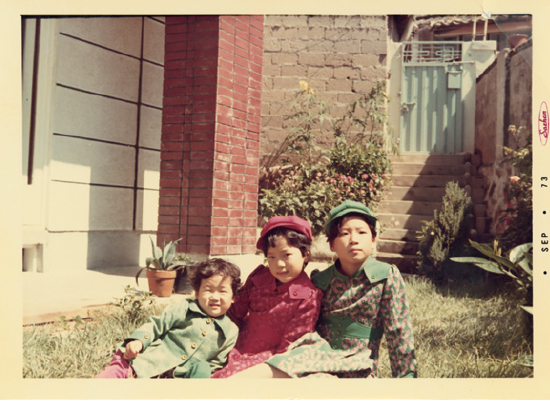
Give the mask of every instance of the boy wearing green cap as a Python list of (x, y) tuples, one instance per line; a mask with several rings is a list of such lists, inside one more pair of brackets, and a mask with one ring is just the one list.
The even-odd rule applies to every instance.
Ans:
[(377, 218), (366, 206), (358, 202), (347, 200), (331, 211), (325, 227), (331, 249), (339, 257), (333, 265), (312, 277), (313, 284), (324, 292), (320, 316), (315, 333), (306, 334), (289, 346), (286, 352), (272, 357), (263, 368), (259, 367), (249, 376), (288, 377), (304, 377), (316, 375), (328, 375), (344, 378), (365, 378), (377, 376), (379, 350), (382, 337), (386, 337), (393, 377), (416, 377), (416, 361), (414, 353), (414, 341), (408, 304), (403, 280), (396, 266), (378, 261), (372, 257), (377, 233)]

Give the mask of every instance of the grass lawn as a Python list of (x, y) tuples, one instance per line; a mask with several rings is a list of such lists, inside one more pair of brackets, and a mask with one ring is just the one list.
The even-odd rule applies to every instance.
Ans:
[[(452, 283), (439, 288), (423, 278), (411, 276), (406, 281), (414, 332), (419, 377), (436, 378), (533, 377), (533, 369), (527, 366), (532, 354), (532, 326), (528, 314), (518, 307), (519, 301), (512, 290), (504, 286), (487, 286), (483, 281), (472, 284)], [(120, 300), (120, 307), (112, 307), (93, 312), (92, 319), (68, 322), (64, 320), (51, 324), (23, 328), (23, 378), (85, 378), (94, 377), (109, 363), (116, 344), (146, 320), (147, 316), (159, 313), (161, 306), (150, 305), (147, 297), (129, 296), (126, 301)], [(380, 355), (380, 377), (392, 377), (384, 340)]]

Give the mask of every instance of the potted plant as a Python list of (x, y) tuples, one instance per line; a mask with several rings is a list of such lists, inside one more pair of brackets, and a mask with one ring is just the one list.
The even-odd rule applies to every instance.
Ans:
[(160, 297), (170, 297), (173, 291), (175, 281), (178, 269), (188, 264), (185, 260), (176, 260), (176, 250), (177, 244), (181, 239), (167, 243), (163, 242), (163, 248), (157, 247), (150, 236), (153, 256), (146, 259), (146, 267), (139, 269), (135, 277), (137, 285), (139, 286), (138, 277), (145, 268), (148, 281), (149, 289), (153, 295)]

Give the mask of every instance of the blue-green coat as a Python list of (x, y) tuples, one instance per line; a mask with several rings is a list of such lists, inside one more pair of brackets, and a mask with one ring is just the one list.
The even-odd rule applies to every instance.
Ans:
[(147, 378), (156, 376), (173, 369), (173, 377), (185, 377), (194, 364), (207, 362), (212, 373), (224, 365), (228, 354), (235, 344), (238, 336), (238, 328), (226, 315), (216, 318), (209, 317), (200, 308), (196, 300), (185, 299), (165, 308), (161, 315), (152, 317), (147, 322), (128, 337), (120, 348), (124, 353), (126, 343), (132, 340), (140, 340), (144, 346), (142, 352), (134, 359), (130, 361), (135, 373), (138, 378)]

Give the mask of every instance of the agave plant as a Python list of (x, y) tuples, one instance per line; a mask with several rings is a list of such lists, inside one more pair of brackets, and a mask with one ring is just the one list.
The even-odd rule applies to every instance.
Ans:
[(177, 244), (182, 238), (172, 241), (167, 244), (163, 241), (163, 248), (158, 247), (150, 237), (152, 248), (152, 257), (148, 257), (146, 260), (146, 267), (139, 269), (135, 277), (137, 284), (138, 282), (138, 278), (142, 271), (146, 269), (159, 270), (174, 270), (180, 268), (189, 264), (186, 260), (179, 260), (176, 258), (177, 254), (176, 252)]
[[(502, 274), (506, 275), (514, 279), (519, 289), (527, 292), (529, 298), (531, 297), (533, 276), (533, 254), (530, 252), (532, 248), (532, 243), (526, 243), (515, 247), (509, 252), (508, 256), (502, 256), (502, 252), (495, 240), (492, 250), (487, 244), (480, 244), (474, 241), (470, 240), (471, 245), (481, 253), (488, 258), (468, 257), (457, 257), (451, 258), (454, 262), (471, 263), (491, 273)], [(520, 306), (529, 313), (533, 314), (531, 306)]]

